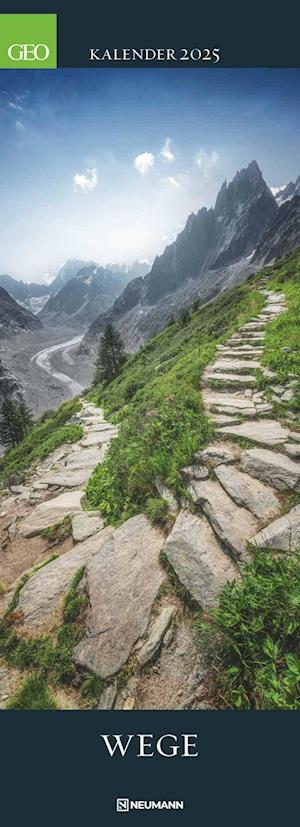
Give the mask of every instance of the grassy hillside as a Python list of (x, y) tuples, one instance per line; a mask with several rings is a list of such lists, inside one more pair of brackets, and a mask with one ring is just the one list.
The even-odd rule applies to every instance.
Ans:
[[(119, 437), (114, 441), (103, 464), (96, 469), (88, 484), (87, 491), (89, 506), (99, 508), (107, 520), (116, 524), (145, 509), (155, 518), (156, 507), (152, 499), (156, 497), (155, 478), (159, 477), (179, 493), (180, 483), (178, 469), (191, 460), (193, 452), (209, 442), (213, 433), (213, 425), (204, 412), (199, 386), (203, 371), (214, 355), (215, 347), (259, 311), (263, 305), (263, 297), (248, 284), (226, 292), (204, 309), (192, 311), (189, 317), (173, 324), (147, 343), (136, 355), (128, 359), (119, 377), (106, 386), (98, 386), (93, 395), (94, 400), (104, 406), (105, 414), (121, 425)], [(157, 515), (161, 514), (160, 506), (157, 502)]]

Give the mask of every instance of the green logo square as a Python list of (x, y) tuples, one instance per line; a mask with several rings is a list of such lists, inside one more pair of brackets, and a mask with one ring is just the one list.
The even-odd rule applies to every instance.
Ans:
[(57, 67), (57, 14), (0, 14), (0, 69), (11, 68), (21, 68), (52, 69)]

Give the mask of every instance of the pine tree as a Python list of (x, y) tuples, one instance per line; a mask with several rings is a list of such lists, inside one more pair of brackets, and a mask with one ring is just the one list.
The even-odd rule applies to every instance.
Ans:
[(126, 358), (123, 342), (119, 333), (115, 327), (110, 323), (107, 323), (105, 330), (104, 335), (101, 337), (96, 364), (95, 383), (112, 380), (118, 373)]
[(0, 414), (0, 440), (5, 447), (9, 449), (15, 446), (25, 438), (32, 426), (32, 415), (25, 403), (19, 403), (11, 399), (7, 399), (3, 403)]

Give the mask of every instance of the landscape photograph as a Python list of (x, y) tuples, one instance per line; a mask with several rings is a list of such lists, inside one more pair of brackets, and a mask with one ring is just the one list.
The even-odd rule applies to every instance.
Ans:
[(77, 69), (0, 71), (0, 711), (6, 715), (11, 710), (300, 710), (300, 337), (300, 69), (160, 69), (148, 68)]

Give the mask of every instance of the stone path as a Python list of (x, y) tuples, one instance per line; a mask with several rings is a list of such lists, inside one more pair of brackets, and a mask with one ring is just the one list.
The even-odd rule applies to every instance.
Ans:
[[(266, 290), (266, 281), (261, 281), (260, 289), (266, 300), (266, 305), (258, 316), (247, 323), (224, 344), (217, 346), (217, 357), (204, 373), (202, 391), (206, 410), (216, 424), (216, 435), (214, 443), (194, 455), (194, 464), (182, 470), (183, 480), (199, 514), (199, 518), (184, 510), (179, 513), (172, 531), (165, 544), (165, 552), (179, 579), (204, 609), (211, 603), (216, 604), (219, 592), (226, 579), (231, 580), (251, 557), (251, 546), (296, 550), (300, 537), (300, 505), (283, 516), (284, 504), (282, 493), (300, 492), (300, 432), (293, 430), (294, 415), (288, 411), (282, 421), (272, 418), (272, 399), (288, 405), (292, 398), (295, 380), (292, 375), (286, 385), (276, 383), (276, 376), (261, 363), (266, 326), (286, 309), (284, 294)], [(257, 386), (257, 370), (269, 381), (267, 394)]]

